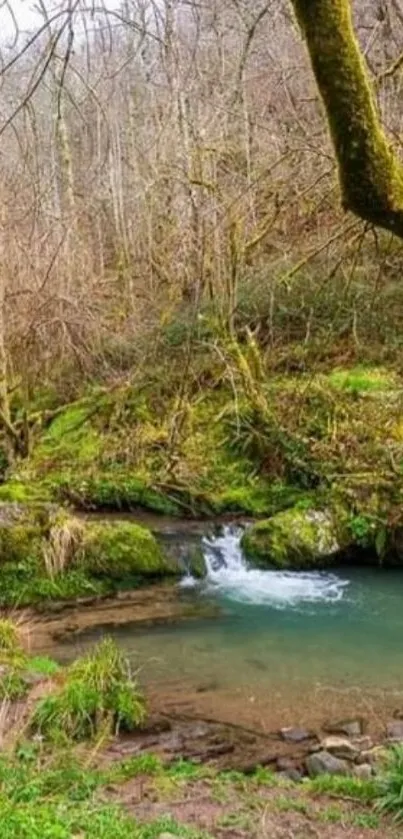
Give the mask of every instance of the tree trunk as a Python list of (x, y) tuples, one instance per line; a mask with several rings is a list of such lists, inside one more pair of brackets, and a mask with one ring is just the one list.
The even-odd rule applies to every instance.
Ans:
[(364, 220), (389, 230), (403, 239), (403, 167), (390, 146), (382, 125), (363, 56), (353, 28), (351, 9), (351, 0), (291, 0), (301, 30), (307, 45), (315, 77), (325, 108), (331, 136), (337, 159), (344, 208), (350, 210)]

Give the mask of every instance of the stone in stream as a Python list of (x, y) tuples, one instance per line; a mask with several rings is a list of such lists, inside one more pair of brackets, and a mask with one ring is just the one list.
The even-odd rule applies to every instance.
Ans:
[(283, 728), (280, 731), (281, 736), (285, 741), (293, 743), (299, 743), (313, 738), (315, 735), (311, 732), (303, 728), (293, 727), (289, 727)]
[(331, 734), (345, 735), (348, 737), (358, 737), (364, 733), (366, 726), (366, 722), (361, 716), (356, 718), (340, 720), (340, 721), (326, 723), (323, 727), (325, 732)]
[(321, 750), (329, 753), (340, 759), (353, 761), (359, 755), (359, 750), (351, 741), (346, 738), (339, 737), (334, 735), (326, 738), (321, 742)]
[(387, 739), (392, 742), (399, 742), (403, 741), (403, 720), (395, 720), (387, 723), (386, 729)]
[(338, 758), (326, 751), (319, 751), (307, 757), (305, 762), (306, 768), (310, 777), (313, 778), (323, 774), (334, 775), (346, 775), (350, 774), (350, 768), (348, 762), (339, 758)]

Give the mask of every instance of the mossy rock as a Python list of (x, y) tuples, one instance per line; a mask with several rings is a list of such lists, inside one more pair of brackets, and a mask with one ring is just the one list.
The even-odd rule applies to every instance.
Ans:
[(277, 514), (271, 518), (257, 523), (248, 528), (243, 535), (241, 544), (247, 558), (262, 567), (269, 567), (306, 569), (327, 566), (333, 562), (341, 550), (336, 527), (332, 514), (325, 510), (304, 510), (293, 508)]
[(174, 565), (167, 560), (158, 542), (149, 530), (137, 524), (126, 522), (89, 524), (85, 529), (81, 548), (77, 560), (82, 568), (88, 573), (95, 576), (106, 576), (112, 579), (122, 579), (139, 576), (144, 577), (155, 577), (175, 573)]
[(2, 503), (0, 507), (0, 563), (24, 561), (28, 558), (39, 558), (44, 536), (48, 526), (51, 509), (50, 505), (25, 505), (14, 503)]

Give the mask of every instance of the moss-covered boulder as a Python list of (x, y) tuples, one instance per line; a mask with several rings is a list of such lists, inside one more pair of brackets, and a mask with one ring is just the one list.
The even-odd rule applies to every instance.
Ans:
[(148, 577), (155, 577), (175, 573), (175, 566), (165, 558), (162, 549), (153, 535), (147, 528), (130, 522), (103, 523), (87, 524), (83, 532), (82, 544), (77, 556), (76, 562), (88, 573), (95, 576), (104, 576), (113, 579), (122, 579), (135, 576)]
[(278, 514), (267, 520), (260, 521), (247, 529), (243, 535), (241, 544), (247, 558), (262, 567), (272, 566), (280, 568), (295, 568), (302, 569), (327, 566), (332, 563), (341, 551), (336, 525), (332, 514), (326, 510), (303, 509), (293, 508)]

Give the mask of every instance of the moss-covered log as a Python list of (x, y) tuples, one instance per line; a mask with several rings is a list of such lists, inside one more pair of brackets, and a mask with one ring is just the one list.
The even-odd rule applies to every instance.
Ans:
[(403, 167), (392, 149), (384, 132), (362, 53), (353, 26), (350, 0), (291, 0), (308, 49), (316, 81), (325, 107), (331, 135), (338, 163), (344, 208), (350, 210), (363, 219), (389, 230), (403, 239)]

